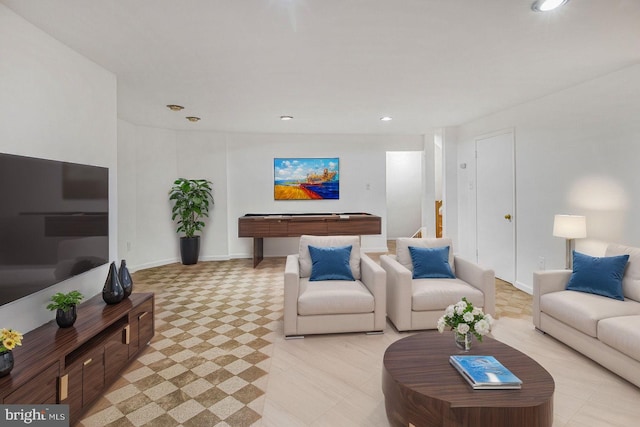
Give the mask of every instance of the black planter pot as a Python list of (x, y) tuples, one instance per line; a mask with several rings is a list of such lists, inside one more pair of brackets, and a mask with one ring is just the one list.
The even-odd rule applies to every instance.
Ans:
[(75, 322), (77, 318), (77, 308), (75, 304), (65, 311), (66, 310), (58, 309), (56, 311), (56, 322), (60, 328), (64, 328), (71, 327)]
[(190, 265), (197, 264), (199, 256), (200, 242), (200, 236), (196, 236), (192, 237), (180, 237), (180, 248), (182, 264), (186, 265)]
[(10, 373), (14, 366), (14, 359), (13, 354), (11, 350), (7, 350), (0, 353), (0, 377), (6, 376)]

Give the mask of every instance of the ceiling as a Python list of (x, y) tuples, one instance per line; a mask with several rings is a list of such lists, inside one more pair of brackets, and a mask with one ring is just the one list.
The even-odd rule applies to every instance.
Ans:
[[(572, 0), (554, 13), (531, 12), (531, 0), (111, 0), (0, 0), (3, 4), (55, 38), (118, 76), (118, 117), (136, 124), (164, 128), (270, 133), (397, 134), (423, 134), (437, 127), (454, 126), (526, 102), (640, 62), (640, 0)], [(187, 107), (181, 113), (168, 110), (165, 104), (179, 104)], [(203, 118), (195, 124), (184, 119), (191, 115)], [(295, 120), (279, 121), (280, 115), (293, 115)], [(393, 122), (379, 121), (383, 115), (393, 116)]]

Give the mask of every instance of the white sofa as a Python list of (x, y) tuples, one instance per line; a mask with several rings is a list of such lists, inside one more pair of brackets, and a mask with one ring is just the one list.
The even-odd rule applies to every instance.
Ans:
[[(385, 310), (386, 304), (386, 275), (384, 270), (360, 249), (359, 236), (314, 236), (304, 235), (300, 237), (299, 253), (287, 257), (284, 279), (284, 335), (288, 338), (314, 334), (353, 332), (383, 332), (386, 324)], [(312, 261), (309, 250), (309, 245), (320, 247), (352, 246), (349, 263), (354, 280), (337, 280), (315, 281), (310, 280), (312, 269)]]
[[(476, 264), (454, 255), (451, 238), (398, 238), (396, 242), (396, 255), (382, 255), (379, 262), (387, 274), (387, 315), (398, 331), (436, 329), (438, 320), (449, 305), (457, 303), (464, 296), (477, 307), (483, 308), (485, 313), (495, 315), (495, 276), (493, 270), (483, 268)], [(413, 266), (409, 246), (428, 248), (435, 248), (449, 246), (449, 263), (456, 278), (429, 278), (413, 279)]]
[(552, 336), (639, 387), (640, 387), (640, 249), (610, 243), (604, 256), (611, 256), (628, 254), (629, 258), (622, 281), (624, 301), (593, 294), (569, 290), (564, 290), (573, 272), (567, 270), (554, 270), (533, 272), (533, 323), (537, 329)]

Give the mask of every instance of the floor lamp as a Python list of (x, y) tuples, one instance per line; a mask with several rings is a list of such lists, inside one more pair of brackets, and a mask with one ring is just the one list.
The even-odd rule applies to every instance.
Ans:
[(586, 216), (570, 215), (555, 215), (554, 219), (553, 236), (566, 238), (566, 269), (572, 270), (572, 261), (573, 239), (586, 237)]

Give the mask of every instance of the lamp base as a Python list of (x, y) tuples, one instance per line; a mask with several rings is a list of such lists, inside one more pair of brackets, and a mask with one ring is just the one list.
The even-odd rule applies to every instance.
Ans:
[(566, 261), (566, 269), (571, 270), (573, 269), (573, 253), (572, 255), (573, 247), (573, 239), (566, 239), (566, 255), (565, 253)]

